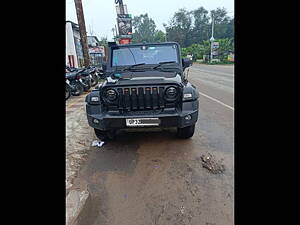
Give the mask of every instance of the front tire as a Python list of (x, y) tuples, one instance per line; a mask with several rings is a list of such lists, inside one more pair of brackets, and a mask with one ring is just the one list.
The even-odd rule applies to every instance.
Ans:
[(191, 125), (193, 126), (190, 126), (182, 128), (177, 128), (177, 135), (179, 138), (188, 139), (186, 138), (191, 138), (194, 134), (195, 129), (195, 125)]
[(88, 92), (90, 90), (91, 86), (91, 82), (89, 81), (85, 84), (88, 85), (84, 87), (84, 92)]
[(66, 86), (65, 95), (65, 100), (69, 99), (71, 95), (71, 92), (69, 88), (67, 87)]
[(92, 75), (91, 86), (93, 87), (97, 85), (98, 83), (98, 79), (97, 75)]

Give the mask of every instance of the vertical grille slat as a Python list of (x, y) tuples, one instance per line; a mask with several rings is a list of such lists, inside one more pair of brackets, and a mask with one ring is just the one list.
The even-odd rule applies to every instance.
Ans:
[(134, 110), (138, 109), (138, 104), (137, 99), (138, 101), (137, 96), (137, 89), (135, 88), (131, 88), (131, 100), (132, 110)]
[(125, 106), (124, 107), (126, 110), (130, 110), (131, 106), (130, 101), (130, 97), (129, 88), (125, 88), (124, 91), (124, 100)]
[(153, 87), (152, 90), (152, 95), (153, 109), (157, 109), (159, 108), (158, 99), (158, 92), (157, 87)]
[(164, 88), (163, 87), (159, 87), (159, 106), (160, 108), (164, 108), (165, 107), (164, 96)]
[(151, 89), (150, 87), (146, 87), (145, 90), (145, 105), (146, 109), (151, 109), (152, 105), (151, 98)]
[(119, 95), (119, 102), (118, 106), (119, 110), (122, 110), (124, 107), (123, 102), (124, 104), (124, 100), (123, 89), (122, 88), (118, 88), (117, 90)]
[(143, 110), (144, 108), (144, 88), (138, 88), (138, 106), (140, 110)]

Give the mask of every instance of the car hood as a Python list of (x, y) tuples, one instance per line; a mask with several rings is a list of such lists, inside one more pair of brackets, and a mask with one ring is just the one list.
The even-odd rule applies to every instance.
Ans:
[(117, 75), (116, 76), (112, 76), (107, 79), (107, 85), (131, 85), (152, 84), (157, 84), (176, 83), (180, 83), (182, 82), (180, 74), (177, 72), (171, 71), (173, 72), (157, 71), (141, 71), (137, 72), (137, 71), (132, 72), (128, 71), (128, 72), (113, 73)]

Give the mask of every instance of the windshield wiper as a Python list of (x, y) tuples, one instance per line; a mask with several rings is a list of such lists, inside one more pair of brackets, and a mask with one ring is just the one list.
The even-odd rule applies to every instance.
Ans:
[(140, 63), (138, 64), (132, 65), (127, 68), (123, 69), (125, 70), (123, 71), (130, 70), (135, 67), (137, 66), (144, 65), (146, 64), (144, 63)]
[(159, 65), (158, 65), (152, 68), (155, 69), (163, 65), (172, 63), (176, 63), (176, 61), (169, 61), (165, 62), (160, 62)]

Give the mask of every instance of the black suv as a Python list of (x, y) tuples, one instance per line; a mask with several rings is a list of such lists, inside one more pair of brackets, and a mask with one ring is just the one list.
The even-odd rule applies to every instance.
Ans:
[(149, 43), (120, 45), (113, 42), (109, 44), (107, 65), (103, 66), (106, 74), (106, 80), (101, 84), (86, 97), (86, 112), (89, 125), (95, 129), (96, 136), (100, 139), (113, 139), (117, 130), (144, 127), (161, 127), (159, 128), (173, 127), (177, 127), (177, 135), (182, 138), (189, 138), (193, 136), (195, 127), (198, 117), (199, 102), (198, 101), (199, 94), (195, 87), (187, 81), (186, 70), (191, 64), (190, 59), (181, 59), (180, 49), (179, 44), (174, 42), (156, 43), (151, 44)]

